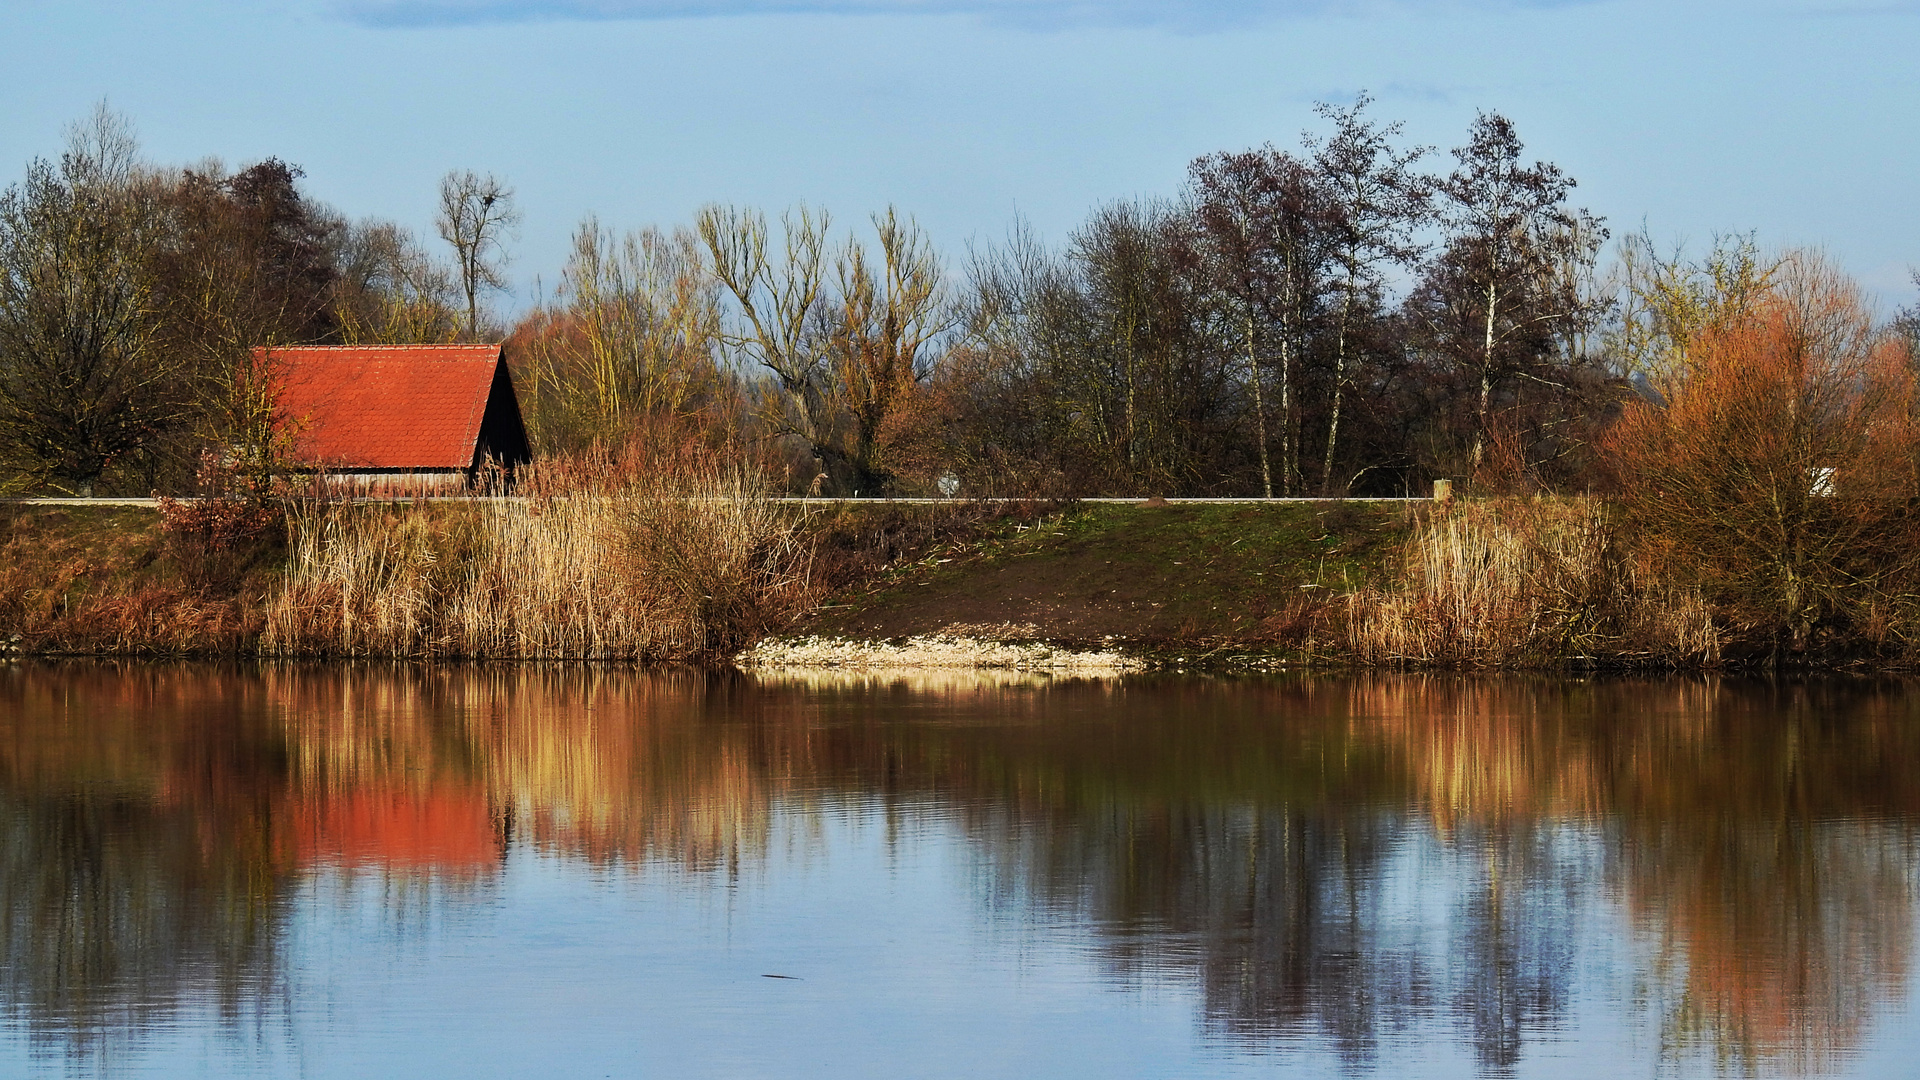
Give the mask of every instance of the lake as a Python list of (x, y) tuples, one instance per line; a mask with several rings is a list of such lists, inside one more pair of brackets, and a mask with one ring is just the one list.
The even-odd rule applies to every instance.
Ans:
[(0, 667), (0, 1076), (249, 1077), (1332, 1077), (1911, 1076), (1920, 1057), (1920, 1011), (1912, 983), (1920, 905), (1920, 689), (1892, 681), (1406, 677), (1060, 680), (1006, 673), (786, 677), (568, 667), (17, 665)]

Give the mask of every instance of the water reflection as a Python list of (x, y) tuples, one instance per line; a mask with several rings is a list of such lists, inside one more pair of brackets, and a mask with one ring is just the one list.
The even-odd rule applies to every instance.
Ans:
[[(1410, 677), (1245, 682), (1055, 681), (945, 673), (927, 682), (868, 675), (827, 680), (541, 668), (262, 668), (30, 666), (0, 669), (0, 1003), (36, 1038), (65, 1053), (98, 1054), (194, 1004), (243, 1027), (282, 1007), (291, 993), (283, 945), (301, 884), (320, 874), (375, 877), (400, 906), (447, 906), (484, 893), (517, 852), (682, 876), (696, 889), (768, 873), (780, 822), (800, 822), (797, 859), (814, 858), (821, 813), (855, 814), (901, 836), (903, 823), (944, 822), (973, 854), (980, 913), (1084, 943), (1116, 985), (1162, 980), (1196, 988), (1203, 1027), (1231, 1045), (1273, 1049), (1310, 1041), (1356, 1071), (1380, 1064), (1385, 1045), (1442, 1031), (1488, 1076), (1515, 1072), (1531, 1048), (1577, 1029), (1581, 1002), (1601, 997), (1654, 1032), (1659, 1059), (1678, 1066), (1800, 1074), (1841, 1068), (1905, 991), (1915, 917), (1920, 698), (1902, 686), (1872, 684), (1491, 680)], [(1602, 960), (1627, 942), (1620, 971)]]

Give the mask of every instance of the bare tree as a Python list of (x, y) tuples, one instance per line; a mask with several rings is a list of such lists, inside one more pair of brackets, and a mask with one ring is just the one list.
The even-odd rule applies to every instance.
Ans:
[(403, 344), (452, 342), (460, 336), (459, 288), (453, 268), (430, 255), (409, 231), (391, 222), (371, 220), (345, 227), (336, 252), (339, 276), (334, 289), (334, 315), (342, 339), (349, 344)]
[(973, 249), (958, 308), (960, 323), (935, 380), (935, 389), (951, 419), (943, 450), (970, 490), (1060, 494), (1092, 486), (1081, 470), (1086, 431), (1085, 414), (1069, 401), (1067, 353), (1083, 349), (1087, 335), (1079, 289), (1066, 262), (1048, 250), (1024, 220), (1017, 219), (1004, 244)]
[(1620, 304), (1606, 335), (1606, 349), (1618, 373), (1652, 382), (1675, 375), (1688, 365), (1692, 340), (1743, 315), (1769, 291), (1784, 262), (1762, 255), (1752, 234), (1716, 236), (1709, 251), (1699, 259), (1690, 259), (1679, 244), (1663, 255), (1645, 228), (1621, 239), (1614, 276)]
[(1326, 237), (1323, 187), (1307, 164), (1270, 147), (1260, 150), (1203, 157), (1189, 166), (1207, 286), (1226, 295), (1233, 310), (1234, 335), (1245, 354), (1264, 498), (1273, 498), (1275, 484), (1270, 453), (1263, 386), (1266, 366), (1275, 367), (1280, 433), (1279, 486), (1283, 494), (1293, 494), (1299, 486), (1295, 371), (1311, 312), (1323, 287)]
[(1309, 139), (1315, 169), (1326, 190), (1327, 231), (1332, 255), (1338, 266), (1340, 299), (1334, 327), (1334, 368), (1331, 379), (1331, 405), (1320, 480), (1322, 488), (1332, 494), (1332, 473), (1337, 447), (1356, 322), (1365, 301), (1377, 296), (1384, 284), (1385, 267), (1413, 262), (1421, 252), (1410, 236), (1427, 205), (1427, 181), (1412, 170), (1427, 148), (1396, 150), (1391, 144), (1403, 128), (1399, 123), (1382, 126), (1363, 117), (1371, 97), (1364, 93), (1345, 109), (1322, 103), (1315, 111), (1335, 124), (1334, 134), (1324, 141)]
[(102, 107), (88, 124), (76, 128), (58, 165), (35, 160), (24, 183), (0, 194), (0, 448), (30, 479), (87, 495), (110, 466), (150, 448), (187, 415), (183, 374), (155, 349), (154, 284), (150, 255), (161, 234), (153, 198), (136, 177), (134, 141), (125, 122)]
[(821, 302), (827, 265), (826, 242), (831, 218), (824, 212), (816, 214), (803, 205), (782, 215), (783, 251), (778, 267), (771, 260), (766, 219), (759, 211), (714, 205), (701, 210), (695, 228), (711, 255), (713, 272), (732, 296), (739, 313), (734, 327), (723, 332), (723, 341), (770, 373), (780, 397), (766, 418), (777, 433), (801, 436), (816, 455), (833, 456), (833, 404), (828, 393), (826, 342), (814, 329), (815, 308)]
[(1200, 275), (1194, 212), (1186, 204), (1143, 200), (1113, 203), (1098, 209), (1072, 238), (1066, 257), (1073, 292), (1049, 312), (1051, 338), (1062, 345), (1052, 351), (1061, 406), (1128, 489), (1145, 492), (1180, 490), (1221, 481), (1220, 468), (1241, 424), (1242, 385), (1232, 334), (1223, 332), (1225, 307)]
[(1573, 279), (1563, 268), (1574, 261), (1594, 259), (1607, 233), (1594, 216), (1565, 204), (1575, 182), (1552, 163), (1521, 164), (1522, 144), (1511, 122), (1498, 114), (1480, 113), (1473, 125), (1469, 144), (1453, 151), (1459, 167), (1439, 184), (1451, 236), (1409, 304), (1449, 363), (1471, 374), (1476, 386), (1471, 465), (1479, 467), (1485, 454), (1494, 395), (1511, 379), (1564, 383), (1541, 371), (1543, 361), (1555, 359), (1556, 337), (1566, 337), (1570, 323), (1597, 315), (1585, 298), (1566, 288)]
[(719, 338), (719, 284), (707, 270), (705, 248), (691, 231), (682, 227), (668, 233), (649, 227), (618, 236), (590, 215), (575, 232), (572, 252), (564, 269), (553, 331), (536, 337), (525, 355), (539, 396), (550, 387), (562, 411), (574, 416), (573, 427), (600, 436), (613, 435), (638, 417), (679, 415), (719, 383), (715, 353)]
[(851, 237), (836, 262), (839, 302), (828, 337), (835, 394), (848, 413), (854, 428), (853, 445), (845, 449), (860, 491), (876, 492), (889, 482), (877, 460), (877, 444), (882, 428), (893, 415), (900, 400), (931, 372), (930, 342), (952, 325), (940, 263), (926, 234), (910, 219), (901, 222), (894, 208), (873, 216), (883, 262), (877, 275), (858, 239)]
[(1103, 205), (1073, 237), (1065, 252), (1051, 254), (1021, 230), (1004, 249), (976, 256), (961, 310), (963, 322), (935, 386), (951, 432), (948, 444), (967, 481), (980, 488), (1012, 483), (1020, 490), (1056, 493), (1180, 491), (1245, 483), (1222, 471), (1243, 447), (1245, 385), (1236, 341), (1225, 331), (1229, 307), (1203, 286), (1192, 207), (1141, 200)]
[(440, 187), (440, 208), (436, 223), (440, 236), (454, 247), (467, 309), (467, 336), (477, 336), (478, 298), (483, 291), (504, 289), (507, 283), (501, 272), (507, 257), (502, 240), (521, 220), (510, 189), (491, 174), (481, 175), (469, 170), (456, 170), (443, 177)]

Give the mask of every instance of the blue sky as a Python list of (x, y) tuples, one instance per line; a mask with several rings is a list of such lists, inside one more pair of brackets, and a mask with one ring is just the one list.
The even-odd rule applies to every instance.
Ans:
[(1820, 244), (1891, 304), (1909, 300), (1908, 267), (1920, 264), (1914, 181), (1920, 174), (1920, 3), (1841, 0), (1714, 2), (1463, 0), (1119, 0), (297, 0), (287, 3), (0, 0), (0, 37), (13, 44), (0, 68), (0, 174), (17, 179), (30, 157), (58, 152), (64, 127), (102, 98), (134, 120), (150, 159), (183, 164), (213, 155), (237, 165), (273, 154), (305, 168), (310, 192), (350, 214), (387, 216), (429, 234), (437, 177), (453, 167), (495, 171), (516, 187), (525, 216), (512, 267), (520, 303), (557, 275), (569, 232), (588, 211), (615, 227), (683, 222), (705, 201), (823, 205), (849, 225), (890, 202), (918, 217), (956, 264), (970, 243), (997, 240), (1017, 213), (1057, 243), (1100, 201), (1176, 191), (1193, 156), (1268, 142), (1291, 146), (1315, 122), (1311, 104), (1372, 91), (1377, 116), (1406, 121), (1408, 140), (1444, 148), (1459, 143), (1477, 108), (1509, 114), (1532, 150), (1578, 178), (1577, 201), (1608, 218), (1616, 234), (1645, 224), (1663, 241), (1753, 229), (1767, 245)]

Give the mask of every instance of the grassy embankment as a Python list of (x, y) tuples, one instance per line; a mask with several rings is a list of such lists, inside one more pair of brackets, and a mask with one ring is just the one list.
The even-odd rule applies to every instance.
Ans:
[[(826, 504), (811, 509), (777, 508), (762, 521), (647, 527), (634, 504), (610, 506), (561, 501), (540, 510), (440, 503), (328, 508), (295, 515), (290, 543), (268, 544), (210, 571), (164, 532), (159, 513), (141, 508), (16, 506), (0, 511), (0, 636), (20, 634), (27, 649), (46, 652), (600, 656), (670, 659), (712, 654), (770, 631), (866, 638), (896, 638), (939, 633), (1084, 645), (1108, 642), (1168, 657), (1240, 649), (1312, 651), (1331, 598), (1382, 580), (1407, 532), (1408, 516), (1399, 508), (1183, 505), (1161, 508), (1103, 505), (1029, 514), (948, 507)], [(663, 580), (660, 546), (666, 531), (698, 534), (679, 554), (683, 565), (729, 536), (754, 535), (733, 555), (731, 579), (676, 589)], [(730, 586), (741, 612), (712, 611)], [(767, 564), (768, 541), (793, 549)], [(772, 604), (759, 594), (778, 588), (787, 594)], [(738, 624), (712, 634), (707, 623)]]
[(1542, 497), (1475, 500), (1453, 504), (1087, 505), (935, 547), (916, 559), (902, 560), (830, 597), (798, 624), (795, 632), (862, 641), (942, 634), (1112, 647), (1177, 666), (1260, 667), (1289, 664), (1526, 668), (1560, 666), (1709, 667), (1742, 658), (1739, 621), (1713, 609), (1696, 588), (1659, 569), (1624, 538), (1612, 508), (1594, 499)]
[(1189, 664), (1330, 658), (1341, 653), (1335, 609), (1353, 591), (1383, 585), (1396, 573), (1397, 556), (1417, 518), (1393, 504), (1175, 504), (1164, 506), (1082, 504), (1026, 520), (1005, 517), (966, 535), (934, 542), (915, 557), (900, 559), (835, 591), (794, 627), (792, 633), (859, 640), (891, 640), (930, 635), (959, 635), (1003, 641), (1039, 640), (1081, 648), (1118, 648), (1163, 662)]
[(24, 651), (67, 653), (543, 658), (721, 661), (763, 637), (890, 641), (937, 636), (1118, 650), (1177, 666), (1363, 665), (1541, 667), (1572, 663), (1624, 666), (1709, 666), (1743, 659), (1740, 623), (1628, 551), (1606, 505), (1588, 499), (1488, 499), (1442, 509), (1428, 504), (1088, 505), (1008, 511), (984, 507), (822, 504), (800, 509), (755, 498), (693, 499), (627, 485), (519, 502), (297, 506), (286, 534), (211, 553), (166, 530), (153, 510), (14, 506), (0, 510), (0, 641), (18, 633)]
[(278, 587), (284, 552), (271, 544), (221, 560), (197, 558), (170, 542), (158, 511), (141, 507), (0, 505), (0, 639), (12, 652), (215, 655), (250, 651), (263, 629), (266, 602)]

